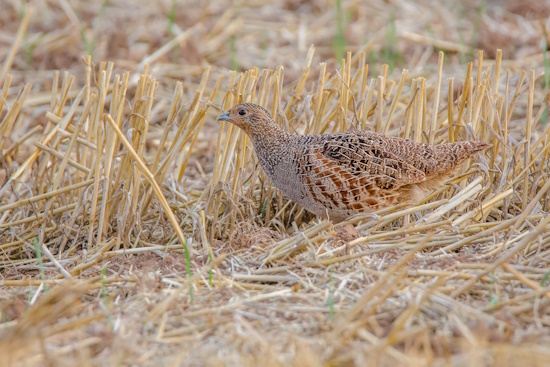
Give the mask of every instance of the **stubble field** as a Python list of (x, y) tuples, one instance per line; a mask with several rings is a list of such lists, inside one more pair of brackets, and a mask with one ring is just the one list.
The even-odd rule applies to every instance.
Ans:
[[(548, 124), (549, 84), (550, 5), (549, 1), (281, 1), (78, 1), (0, 1), (0, 366), (174, 365), (179, 366), (486, 366), (542, 366), (550, 364), (550, 128)], [(216, 121), (216, 116), (242, 100), (264, 105), (283, 128), (298, 134), (367, 129), (428, 143), (468, 140), (488, 141), (493, 147), (470, 160), (444, 185), (412, 207), (396, 206), (334, 224), (314, 217), (281, 195), (261, 170), (247, 137), (234, 126)]]

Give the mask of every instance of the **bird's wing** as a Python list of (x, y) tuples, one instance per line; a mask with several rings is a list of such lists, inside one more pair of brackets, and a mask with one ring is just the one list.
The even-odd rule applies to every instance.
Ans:
[(426, 174), (393, 153), (376, 139), (352, 133), (325, 135), (315, 143), (307, 145), (304, 151), (304, 159), (305, 169), (313, 172), (316, 176), (334, 178), (345, 185), (349, 183), (353, 186), (369, 186), (375, 189), (392, 190), (401, 186), (420, 182), (426, 180)]

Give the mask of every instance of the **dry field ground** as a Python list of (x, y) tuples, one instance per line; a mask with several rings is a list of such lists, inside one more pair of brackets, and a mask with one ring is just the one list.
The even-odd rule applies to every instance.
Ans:
[[(550, 366), (550, 163), (549, 86), (550, 4), (548, 0), (347, 1), (255, 0), (244, 1), (0, 0), (0, 366), (172, 365), (177, 366)], [(284, 198), (262, 173), (246, 135), (214, 118), (240, 100), (263, 104), (286, 129), (301, 134), (362, 128), (434, 143), (472, 139), (493, 143), (488, 151), (473, 158), (444, 185), (412, 207), (397, 206), (335, 224), (315, 218)]]

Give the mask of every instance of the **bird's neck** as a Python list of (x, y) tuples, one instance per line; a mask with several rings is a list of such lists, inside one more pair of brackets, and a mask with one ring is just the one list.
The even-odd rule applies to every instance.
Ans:
[(262, 126), (247, 132), (254, 146), (255, 151), (263, 168), (269, 175), (269, 171), (274, 168), (283, 157), (291, 152), (292, 143), (296, 137), (279, 127), (273, 120), (266, 124), (262, 124)]
[(283, 147), (289, 144), (289, 142), (295, 137), (281, 128), (272, 120), (267, 123), (256, 127), (247, 132), (254, 145), (255, 149), (267, 149), (271, 150), (282, 146)]

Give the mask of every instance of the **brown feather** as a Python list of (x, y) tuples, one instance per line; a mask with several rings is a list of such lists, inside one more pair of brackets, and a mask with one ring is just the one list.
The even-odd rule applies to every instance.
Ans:
[(399, 203), (415, 201), (438, 186), (469, 157), (490, 147), (487, 143), (471, 141), (433, 145), (417, 143), (407, 139), (388, 136), (368, 131), (353, 131), (331, 134), (298, 136), (287, 133), (276, 124), (266, 110), (259, 106), (249, 103), (236, 105), (223, 117), (243, 129), (250, 137), (263, 170), (278, 188), (292, 200), (316, 215), (338, 220), (359, 212), (368, 212)]

